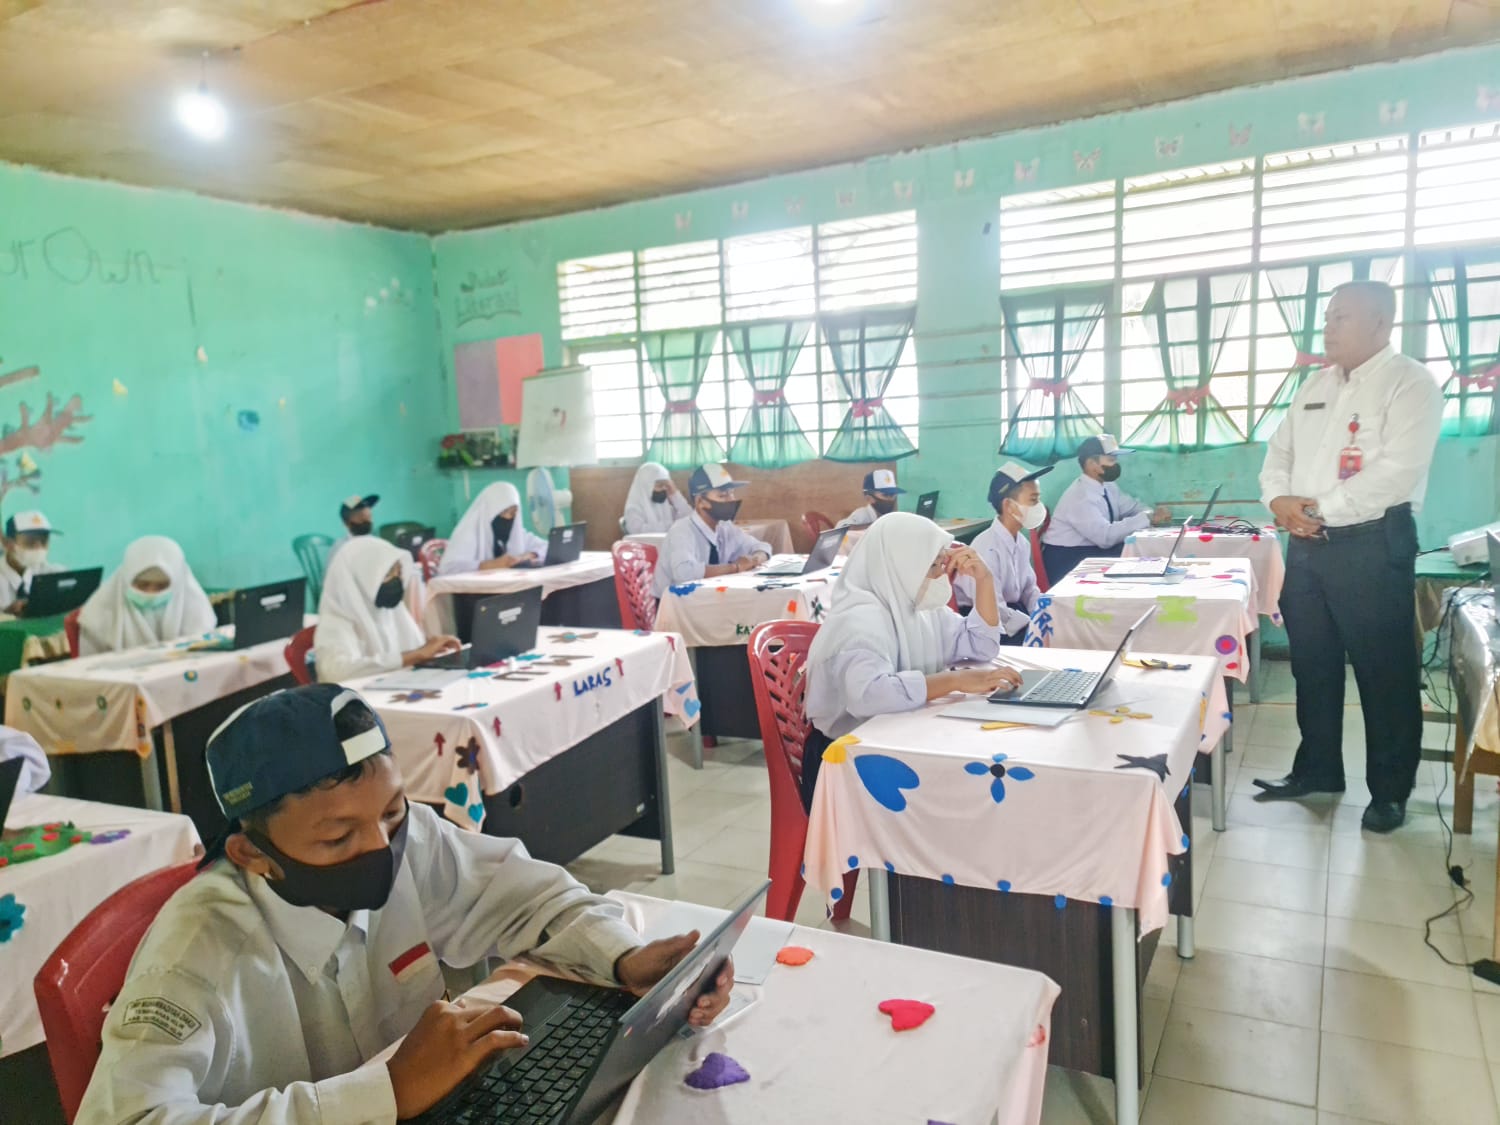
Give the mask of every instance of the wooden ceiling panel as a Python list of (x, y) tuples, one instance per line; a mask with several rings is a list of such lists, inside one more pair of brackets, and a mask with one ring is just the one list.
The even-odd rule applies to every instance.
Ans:
[[(812, 0), (405, 0), (0, 0), (0, 156), (70, 172), (274, 203), (393, 225), (440, 229), (554, 213), (811, 166), (1492, 38), (1500, 31), (1500, 0), (1004, 0), (851, 0), (846, 14)], [(231, 134), (217, 145), (202, 145), (176, 129), (171, 102), (203, 76), (230, 108)]]

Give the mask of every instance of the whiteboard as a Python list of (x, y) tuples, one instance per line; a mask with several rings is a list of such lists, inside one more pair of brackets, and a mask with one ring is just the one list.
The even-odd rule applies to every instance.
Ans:
[(517, 443), (516, 463), (518, 468), (589, 465), (596, 464), (595, 427), (590, 368), (575, 365), (543, 370), (522, 381), (523, 401)]

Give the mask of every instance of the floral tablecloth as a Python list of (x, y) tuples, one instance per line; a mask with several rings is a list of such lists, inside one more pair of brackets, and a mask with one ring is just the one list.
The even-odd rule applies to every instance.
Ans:
[[(1279, 597), (1285, 580), (1285, 564), (1280, 537), (1274, 525), (1265, 525), (1254, 531), (1235, 533), (1190, 530), (1185, 537), (1177, 558), (1247, 558), (1256, 578), (1256, 596), (1252, 611), (1280, 625)], [(1178, 530), (1171, 528), (1153, 528), (1134, 533), (1126, 539), (1123, 551), (1124, 557), (1162, 557), (1171, 551)]]
[(821, 621), (829, 606), (833, 583), (839, 572), (835, 566), (806, 576), (770, 577), (752, 573), (729, 575), (670, 587), (660, 600), (655, 629), (680, 634), (690, 647), (745, 645), (753, 629), (764, 622), (783, 619)]
[(553, 566), (498, 569), (451, 575), (438, 575), (426, 584), (426, 604), (421, 619), (429, 635), (454, 632), (454, 617), (451, 594), (486, 596), (516, 592), (540, 586), (544, 599), (558, 591), (613, 578), (613, 556), (608, 552), (583, 551), (575, 562)]
[(1107, 578), (1100, 573), (1117, 559), (1086, 559), (1040, 599), (1027, 634), (1027, 646), (1114, 650), (1131, 625), (1153, 604), (1158, 611), (1137, 636), (1132, 646), (1147, 650), (1210, 656), (1218, 660), (1222, 674), (1245, 684), (1251, 670), (1246, 638), (1257, 629), (1255, 574), (1248, 559), (1185, 560), (1186, 577), (1176, 583)]
[(535, 650), (505, 663), (474, 672), (439, 691), (393, 691), (371, 687), (377, 676), (349, 684), (366, 696), (385, 722), (411, 798), (443, 806), (447, 817), (463, 827), (479, 831), (484, 821), (483, 795), (499, 793), (533, 769), (652, 700), (661, 698), (667, 713), (689, 728), (700, 713), (692, 669), (683, 643), (675, 635), (617, 630), (572, 630), (543, 627)]
[[(889, 871), (982, 888), (1131, 907), (1139, 911), (1141, 934), (1160, 928), (1168, 918), (1169, 856), (1184, 852), (1188, 839), (1172, 805), (1190, 778), (1196, 755), (1215, 746), (1228, 727), (1227, 700), (1216, 661), (1201, 657), (1171, 656), (1188, 671), (1121, 669), (1099, 714), (1084, 712), (1054, 728), (1020, 727), (986, 730), (979, 722), (941, 717), (955, 699), (936, 701), (919, 710), (873, 718), (823, 752), (805, 851), (805, 879), (832, 901), (841, 896), (843, 875), (851, 868), (882, 865)], [(1107, 653), (1028, 649), (1026, 660), (1049, 667), (1103, 668)]]

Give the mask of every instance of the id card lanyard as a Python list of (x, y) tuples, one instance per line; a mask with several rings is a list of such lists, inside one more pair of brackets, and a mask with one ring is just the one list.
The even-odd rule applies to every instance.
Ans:
[(1360, 472), (1362, 468), (1362, 452), (1358, 445), (1359, 417), (1357, 413), (1352, 415), (1348, 424), (1349, 439), (1347, 445), (1340, 450), (1338, 465), (1338, 476), (1341, 481), (1349, 479)]

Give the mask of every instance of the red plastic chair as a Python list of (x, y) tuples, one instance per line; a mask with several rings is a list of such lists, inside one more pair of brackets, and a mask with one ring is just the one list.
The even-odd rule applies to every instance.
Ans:
[(419, 550), (417, 560), (421, 566), (425, 581), (430, 581), (435, 577), (448, 542), (446, 539), (431, 539), (424, 543)]
[[(766, 916), (785, 921), (793, 921), (805, 886), (801, 873), (809, 821), (800, 797), (804, 745), (809, 726), (804, 710), (806, 657), (819, 626), (815, 623), (781, 620), (762, 624), (753, 631), (746, 649), (769, 777), (771, 804), (771, 841), (768, 876), (772, 883), (767, 899)], [(844, 896), (834, 905), (833, 918), (848, 919), (859, 874), (857, 869), (844, 874)]]
[(64, 631), (72, 659), (77, 659), (80, 654), (80, 631), (79, 620), (82, 606), (66, 615), (64, 622)]
[(652, 589), (655, 568), (658, 560), (658, 552), (655, 546), (630, 540), (619, 540), (613, 544), (614, 583), (623, 627), (646, 631), (653, 630), (658, 603)]
[(307, 685), (313, 682), (308, 666), (308, 656), (314, 644), (316, 626), (307, 626), (295, 633), (284, 648), (284, 657), (294, 678), (299, 685)]
[(1030, 546), (1033, 565), (1039, 591), (1046, 593), (1050, 586), (1043, 561), (1042, 550), (1042, 536), (1050, 525), (1051, 516), (1050, 511), (1042, 524), (1035, 532), (1030, 533)]
[(35, 975), (34, 989), (56, 1085), (68, 1121), (72, 1123), (100, 1054), (103, 1025), (109, 1009), (122, 988), (129, 964), (145, 933), (165, 902), (195, 874), (195, 861), (151, 873), (126, 884), (89, 913), (60, 944)]
[(822, 532), (835, 526), (834, 521), (824, 514), (815, 510), (809, 510), (803, 514), (802, 521), (814, 542)]

